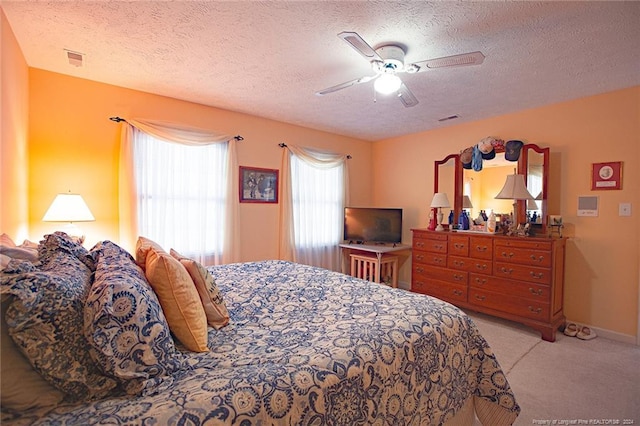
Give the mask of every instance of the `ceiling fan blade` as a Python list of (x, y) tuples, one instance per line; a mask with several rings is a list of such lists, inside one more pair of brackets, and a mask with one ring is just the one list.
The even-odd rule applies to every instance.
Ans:
[(327, 88), (320, 91), (315, 92), (316, 95), (321, 96), (341, 90), (352, 86), (357, 84), (369, 82), (377, 77), (378, 76), (365, 76)]
[(357, 33), (353, 32), (342, 32), (337, 35), (348, 43), (366, 59), (369, 61), (375, 60), (382, 61), (382, 59), (371, 46), (360, 37)]
[(474, 52), (450, 56), (427, 60), (411, 64), (409, 65), (418, 66), (418, 72), (427, 68), (431, 69), (436, 68), (455, 67), (477, 65), (481, 64), (484, 60), (485, 56), (479, 51)]
[(409, 89), (403, 82), (397, 92), (399, 98), (405, 107), (412, 107), (418, 104), (419, 102), (417, 99)]

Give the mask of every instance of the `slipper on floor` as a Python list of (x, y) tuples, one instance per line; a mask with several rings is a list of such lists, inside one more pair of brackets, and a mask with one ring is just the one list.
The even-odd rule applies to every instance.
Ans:
[(583, 326), (578, 332), (576, 335), (579, 339), (585, 340), (589, 340), (593, 339), (597, 337), (596, 333), (589, 328), (590, 327)]
[(576, 336), (580, 330), (577, 324), (570, 322), (565, 326), (564, 333), (566, 335), (572, 337)]

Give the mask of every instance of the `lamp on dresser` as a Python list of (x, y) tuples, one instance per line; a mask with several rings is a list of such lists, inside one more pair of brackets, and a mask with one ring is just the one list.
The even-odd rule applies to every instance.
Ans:
[(444, 231), (444, 227), (442, 226), (443, 214), (441, 208), (449, 208), (450, 204), (446, 193), (435, 193), (430, 206), (432, 208), (437, 208), (437, 224), (436, 231)]
[(464, 195), (463, 198), (463, 209), (472, 209), (473, 207), (469, 196), (468, 195)]
[(507, 175), (507, 178), (503, 187), (499, 193), (495, 197), (495, 199), (509, 199), (514, 200), (513, 209), (514, 226), (517, 228), (518, 224), (519, 224), (517, 216), (517, 200), (533, 200), (534, 198), (529, 192), (526, 187), (524, 179), (524, 175), (514, 173), (514, 174)]

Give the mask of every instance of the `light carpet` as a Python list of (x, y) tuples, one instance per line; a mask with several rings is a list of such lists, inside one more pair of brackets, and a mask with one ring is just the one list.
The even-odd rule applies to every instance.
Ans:
[(546, 424), (553, 425), (587, 424), (640, 425), (640, 347), (598, 337), (587, 342), (558, 332), (554, 343), (543, 341), (537, 331), (516, 323), (472, 312), (467, 312), (474, 321), (494, 352), (505, 373), (522, 411), (514, 425)]

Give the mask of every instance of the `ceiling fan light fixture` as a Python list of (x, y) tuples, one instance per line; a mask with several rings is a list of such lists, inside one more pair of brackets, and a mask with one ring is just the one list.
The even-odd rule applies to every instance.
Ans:
[(401, 79), (395, 74), (387, 73), (388, 74), (383, 74), (375, 80), (374, 87), (375, 91), (381, 94), (386, 95), (397, 92), (400, 87), (402, 83)]

